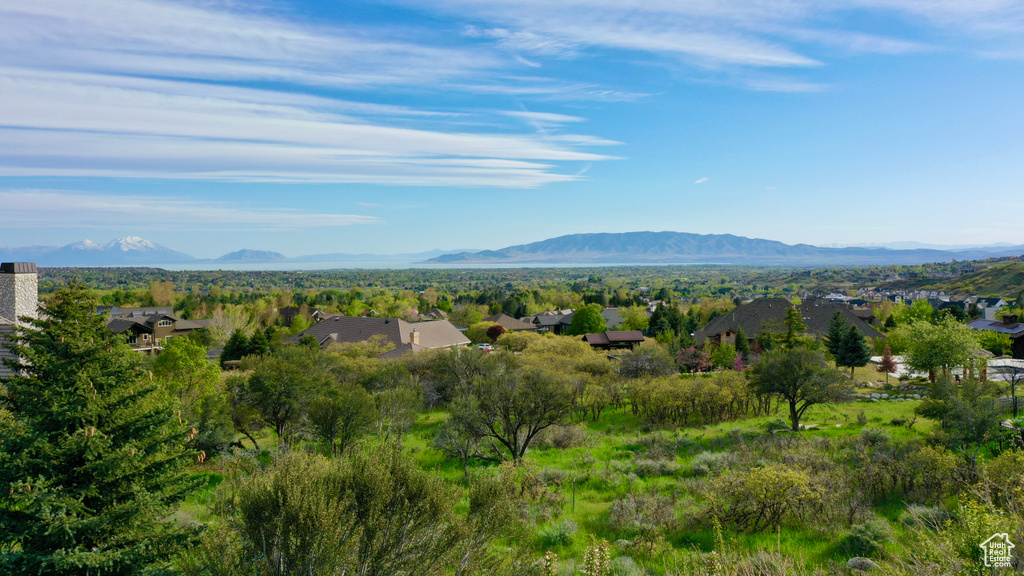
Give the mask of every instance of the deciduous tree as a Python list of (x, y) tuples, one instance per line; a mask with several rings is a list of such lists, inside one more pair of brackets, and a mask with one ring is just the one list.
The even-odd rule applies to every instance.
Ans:
[(897, 365), (893, 356), (890, 346), (886, 344), (883, 355), (877, 367), (877, 371), (885, 373), (886, 377), (886, 383), (888, 384), (890, 374), (896, 371)]
[(451, 418), (459, 421), (459, 426), (477, 437), (491, 442), (495, 449), (503, 458), (518, 461), (524, 456), (539, 432), (568, 418), (572, 408), (570, 392), (565, 384), (547, 375), (539, 370), (514, 367), (477, 378), (462, 386), (459, 393), (472, 399), (460, 404), (464, 407), (474, 406), (472, 410), (452, 414)]
[(757, 393), (777, 396), (788, 403), (792, 430), (796, 431), (800, 430), (800, 421), (807, 409), (814, 405), (827, 404), (848, 400), (851, 392), (848, 380), (828, 365), (821, 352), (800, 348), (775, 350), (765, 353), (750, 372), (750, 384)]
[(977, 331), (949, 317), (937, 325), (926, 321), (916, 320), (907, 327), (907, 349), (904, 354), (904, 362), (911, 370), (929, 373), (934, 382), (935, 371), (940, 370), (944, 377), (949, 377), (951, 368), (963, 366), (970, 360), (979, 346)]
[(570, 335), (582, 335), (590, 333), (604, 333), (607, 329), (607, 325), (601, 313), (602, 307), (598, 304), (588, 304), (575, 310), (571, 323), (566, 333)]

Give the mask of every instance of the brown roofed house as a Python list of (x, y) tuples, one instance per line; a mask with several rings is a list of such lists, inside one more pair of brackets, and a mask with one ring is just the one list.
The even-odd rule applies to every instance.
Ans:
[(433, 349), (467, 346), (472, 342), (449, 321), (443, 319), (412, 323), (393, 318), (357, 317), (338, 315), (330, 315), (314, 326), (284, 341), (293, 344), (305, 335), (312, 335), (323, 348), (333, 343), (353, 343), (366, 341), (376, 336), (394, 345), (394, 349), (380, 356), (388, 358)]
[(642, 332), (638, 330), (633, 330), (629, 331), (607, 331), (601, 334), (587, 334), (581, 339), (596, 349), (606, 350), (632, 348), (644, 342), (645, 338)]
[(171, 313), (159, 312), (147, 316), (131, 314), (112, 317), (107, 324), (108, 329), (117, 334), (124, 334), (127, 342), (135, 351), (152, 354), (159, 353), (163, 348), (162, 344), (171, 339), (186, 336), (194, 331), (209, 326), (211, 320), (191, 320), (179, 319)]
[(508, 331), (526, 331), (537, 332), (537, 326), (514, 318), (501, 313), (499, 313), (484, 319), (483, 321), (494, 322), (500, 325)]
[[(742, 328), (747, 337), (752, 342), (756, 335), (763, 330), (779, 332), (784, 330), (783, 321), (789, 308), (793, 306), (789, 301), (783, 298), (761, 298), (741, 305), (728, 313), (714, 319), (694, 334), (695, 341), (701, 343), (708, 340), (716, 344), (724, 343), (734, 344), (738, 328)], [(826, 336), (833, 313), (840, 311), (847, 323), (856, 327), (867, 338), (877, 338), (883, 335), (844, 305), (830, 303), (824, 300), (808, 300), (797, 307), (807, 327), (807, 333), (815, 337)]]

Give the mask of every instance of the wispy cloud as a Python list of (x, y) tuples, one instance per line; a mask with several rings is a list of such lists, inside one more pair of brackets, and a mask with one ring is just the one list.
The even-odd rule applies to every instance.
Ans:
[(500, 112), (504, 115), (529, 120), (555, 124), (559, 124), (581, 122), (585, 120), (585, 118), (569, 115), (554, 113), (540, 112), (536, 112), (521, 110), (523, 111), (506, 111)]
[(698, 185), (703, 184), (711, 180), (710, 179), (709, 177), (701, 177), (694, 182), (695, 185)]
[[(0, 0), (0, 52), (5, 54), (0, 83), (5, 102), (0, 111), (0, 175), (117, 177), (289, 182), (351, 182), (408, 185), (533, 187), (575, 178), (567, 162), (608, 160), (609, 156), (588, 152), (585, 147), (608, 142), (582, 133), (552, 140), (533, 133), (489, 132), (455, 120), (489, 113), (481, 110), (434, 110), (362, 102), (309, 93), (329, 89), (355, 91), (401, 86), (423, 90), (449, 89), (471, 91), (475, 82), (513, 83), (500, 72), (508, 59), (486, 49), (435, 47), (427, 37), (396, 40), (381, 30), (331, 28), (291, 21), (279, 16), (162, 0), (55, 0), (40, 4)], [(584, 91), (556, 80), (540, 79), (519, 86), (542, 83), (544, 88), (586, 99)], [(285, 86), (273, 89), (247, 86)]]
[(5, 226), (12, 228), (41, 228), (52, 227), (55, 220), (70, 228), (108, 228), (112, 222), (144, 221), (153, 229), (209, 230), (242, 229), (284, 230), (317, 227), (336, 227), (377, 222), (377, 218), (370, 216), (314, 212), (278, 207), (259, 209), (237, 203), (135, 195), (93, 194), (56, 190), (19, 189), (15, 190), (0, 190), (0, 203), (4, 206)]
[[(898, 37), (910, 30), (924, 31), (923, 36), (946, 40), (957, 49), (972, 49), (976, 54), (1009, 57), (1024, 51), (1024, 4), (1014, 0), (843, 0), (825, 3), (808, 0), (564, 0), (556, 3), (545, 0), (440, 0), (433, 4), (461, 17), (470, 17), (487, 24), (466, 28), (477, 38), (493, 40), (500, 48), (540, 57), (587, 57), (613, 50), (632, 51), (635, 58), (661, 62), (681, 61), (703, 69), (726, 70), (769, 68), (789, 69), (814, 68), (827, 63), (829, 56), (859, 54), (899, 55), (944, 49), (912, 37)], [(859, 30), (857, 20), (845, 16), (863, 14), (865, 24), (881, 18), (902, 22), (903, 28), (890, 27), (884, 35), (867, 28)], [(995, 50), (989, 45), (993, 39), (1004, 45), (1009, 38), (1016, 48)], [(763, 88), (745, 83), (741, 74), (737, 85), (758, 90)], [(971, 45), (958, 45), (952, 38), (970, 38)]]

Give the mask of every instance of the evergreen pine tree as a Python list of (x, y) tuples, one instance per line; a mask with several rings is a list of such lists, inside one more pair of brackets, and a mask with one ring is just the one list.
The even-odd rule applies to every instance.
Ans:
[(249, 345), (249, 340), (239, 329), (232, 332), (223, 349), (220, 358), (220, 362), (223, 369), (225, 362), (239, 360), (246, 355)]
[(801, 341), (801, 333), (805, 331), (807, 327), (801, 315), (795, 306), (790, 306), (787, 310), (783, 322), (786, 328), (786, 330), (782, 338), (783, 347), (787, 349), (792, 349), (798, 346)]
[(838, 357), (843, 340), (847, 334), (847, 323), (841, 311), (836, 310), (830, 320), (828, 331), (824, 339), (824, 343), (827, 350), (834, 358)]
[(167, 518), (174, 507), (197, 487), (185, 469), (197, 456), (183, 447), (189, 438), (167, 399), (140, 367), (139, 357), (116, 335), (109, 331), (82, 284), (73, 283), (57, 292), (42, 310), (41, 318), (17, 332), (12, 349), (22, 360), (6, 362), (15, 374), (3, 380), (7, 393), (0, 398), (0, 549), (0, 572), (7, 574), (110, 575), (156, 573), (169, 567), (168, 559), (192, 541), (196, 532)]
[(842, 367), (847, 367), (851, 369), (851, 380), (854, 376), (854, 372), (855, 368), (865, 366), (870, 359), (870, 352), (866, 343), (865, 338), (855, 326), (850, 325), (841, 341), (836, 358), (836, 365)]
[(750, 342), (742, 327), (738, 327), (735, 337), (735, 348), (738, 353), (741, 354), (744, 360), (749, 360), (751, 353)]
[(257, 330), (249, 340), (245, 351), (244, 356), (262, 356), (270, 353), (270, 347), (269, 340), (266, 334), (262, 331)]

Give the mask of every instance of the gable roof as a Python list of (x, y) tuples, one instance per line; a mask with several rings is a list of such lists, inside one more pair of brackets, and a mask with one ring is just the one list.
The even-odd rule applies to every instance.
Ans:
[(775, 325), (781, 325), (787, 311), (792, 305), (788, 300), (776, 297), (756, 299), (748, 303), (743, 304), (724, 315), (711, 320), (708, 324), (694, 334), (694, 338), (698, 344), (702, 343), (706, 338), (730, 331), (735, 332), (737, 328), (741, 327), (748, 337), (753, 337), (765, 327)]
[(1024, 323), (1018, 322), (1007, 324), (1002, 320), (993, 320), (977, 319), (967, 324), (968, 327), (979, 330), (983, 330), (995, 332), (1003, 334), (1007, 334), (1014, 339), (1024, 337)]
[(621, 309), (617, 307), (609, 307), (601, 310), (601, 315), (604, 319), (608, 328), (616, 328), (622, 324), (624, 320), (621, 313)]
[(303, 336), (312, 334), (323, 347), (326, 340), (341, 343), (353, 343), (366, 341), (375, 336), (380, 336), (397, 347), (391, 352), (412, 344), (412, 332), (417, 332), (419, 344), (407, 349), (410, 350), (442, 348), (470, 344), (470, 340), (452, 324), (446, 320), (435, 320), (411, 323), (398, 319), (370, 317), (352, 317), (335, 314), (327, 317), (319, 323), (296, 335), (285, 340), (292, 344)]
[[(793, 305), (785, 298), (763, 298), (741, 305), (728, 313), (713, 320), (693, 335), (698, 344), (705, 339), (730, 331), (735, 332), (741, 327), (748, 338), (752, 338), (763, 329), (781, 331), (787, 310)], [(832, 315), (837, 311), (841, 313), (848, 324), (855, 326), (865, 337), (877, 338), (883, 335), (843, 305), (832, 304), (824, 300), (810, 300), (797, 307), (807, 327), (807, 333), (813, 336), (823, 336), (827, 334)]]
[(107, 323), (107, 328), (116, 334), (123, 333), (130, 330), (136, 332), (153, 333), (152, 325), (147, 325), (144, 319), (136, 319), (114, 318)]
[(524, 322), (501, 313), (499, 313), (484, 319), (485, 321), (494, 322), (502, 326), (507, 330), (528, 331), (536, 331), (537, 327), (532, 324)]
[(800, 312), (807, 327), (807, 333), (813, 336), (823, 336), (827, 335), (832, 316), (838, 311), (843, 317), (847, 324), (855, 326), (865, 337), (872, 338), (882, 337), (881, 333), (858, 316), (854, 312), (843, 305), (832, 304), (826, 301), (818, 300), (807, 300), (797, 307)]

